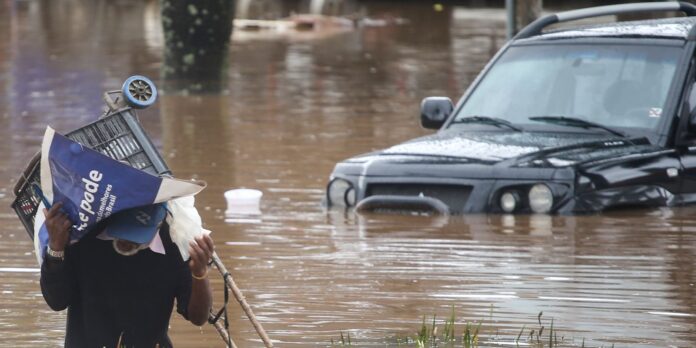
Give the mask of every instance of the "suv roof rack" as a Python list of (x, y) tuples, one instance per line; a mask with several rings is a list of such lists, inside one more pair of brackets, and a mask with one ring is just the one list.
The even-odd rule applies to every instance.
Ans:
[(595, 17), (627, 13), (650, 12), (657, 12), (678, 11), (683, 12), (688, 16), (696, 16), (696, 5), (690, 3), (679, 1), (672, 1), (670, 2), (660, 2), (638, 3), (611, 5), (588, 8), (584, 9), (572, 10), (549, 15), (539, 18), (521, 30), (513, 39), (522, 39), (541, 34), (542, 30), (549, 25), (557, 23)]

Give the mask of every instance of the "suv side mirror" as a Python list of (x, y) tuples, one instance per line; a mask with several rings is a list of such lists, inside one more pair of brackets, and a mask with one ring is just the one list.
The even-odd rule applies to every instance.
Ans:
[(421, 105), (421, 124), (423, 128), (430, 129), (440, 129), (444, 123), (454, 110), (454, 106), (450, 98), (446, 97), (430, 97), (423, 99)]

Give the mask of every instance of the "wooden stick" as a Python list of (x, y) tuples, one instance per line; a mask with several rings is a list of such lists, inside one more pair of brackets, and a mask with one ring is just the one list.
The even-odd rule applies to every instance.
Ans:
[[(213, 322), (213, 325), (216, 329), (226, 344), (229, 342), (232, 345), (227, 347), (228, 348), (237, 348), (236, 344), (235, 343), (232, 339), (227, 331), (223, 325), (219, 320)], [(215, 320), (215, 316), (212, 312), (208, 314), (210, 320)]]
[(252, 310), (241, 291), (237, 286), (220, 259), (215, 251), (212, 256), (213, 263), (214, 263), (222, 275), (229, 274), (225, 279), (226, 284), (231, 290), (244, 311), (267, 348), (272, 348), (273, 344), (263, 328), (256, 318)]

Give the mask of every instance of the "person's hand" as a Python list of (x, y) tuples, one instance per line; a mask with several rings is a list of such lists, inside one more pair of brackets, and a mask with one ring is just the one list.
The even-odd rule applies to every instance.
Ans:
[(202, 278), (207, 275), (208, 267), (208, 263), (214, 252), (214, 244), (212, 239), (208, 234), (203, 234), (202, 236), (194, 238), (194, 240), (190, 242), (189, 250), (190, 260), (189, 266), (193, 276), (197, 278)]
[(58, 202), (52, 206), (49, 210), (44, 209), (44, 213), (46, 218), (45, 222), (49, 237), (49, 247), (55, 251), (63, 251), (68, 242), (70, 234), (69, 231), (72, 224), (67, 215), (61, 211), (62, 203)]

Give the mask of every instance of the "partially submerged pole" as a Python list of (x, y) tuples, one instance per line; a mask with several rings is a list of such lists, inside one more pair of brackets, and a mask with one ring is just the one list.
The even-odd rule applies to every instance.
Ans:
[(507, 36), (508, 40), (512, 38), (523, 28), (541, 16), (543, 7), (543, 0), (506, 0), (505, 4), (507, 16)]
[(224, 277), (226, 285), (232, 291), (235, 298), (239, 303), (249, 319), (262, 340), (266, 348), (272, 348), (273, 344), (263, 328), (256, 318), (252, 310), (241, 291), (237, 286), (229, 273), (217, 254), (214, 252), (212, 256), (212, 261)]
[(516, 0), (506, 0), (505, 4), (507, 17), (506, 34), (507, 39), (509, 40), (513, 38), (517, 31), (516, 16)]

